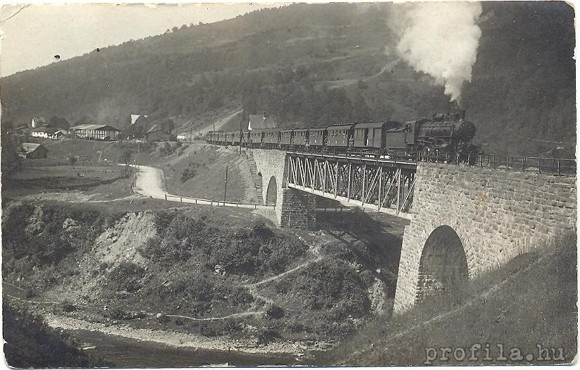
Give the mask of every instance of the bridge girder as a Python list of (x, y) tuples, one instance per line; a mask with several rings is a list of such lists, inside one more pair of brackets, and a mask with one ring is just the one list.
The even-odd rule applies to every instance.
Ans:
[(305, 153), (287, 153), (287, 165), (286, 182), (288, 186), (324, 197), (386, 213), (407, 217), (412, 203), (414, 185), (415, 181), (416, 164), (412, 162), (400, 162), (388, 160), (353, 157), (324, 155)]

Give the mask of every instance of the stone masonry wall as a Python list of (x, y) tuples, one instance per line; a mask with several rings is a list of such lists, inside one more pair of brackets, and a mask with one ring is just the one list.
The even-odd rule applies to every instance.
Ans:
[(283, 196), (282, 208), (280, 206), (280, 226), (282, 227), (306, 229), (314, 229), (316, 226), (316, 218), (315, 214), (316, 202), (316, 196), (296, 189), (288, 188), (282, 190)]
[(528, 252), (567, 230), (575, 231), (576, 219), (576, 178), (501, 170), (485, 169), (474, 167), (421, 163), (418, 165), (412, 210), (413, 218), (404, 233), (395, 301), (395, 312), (401, 312), (413, 305), (415, 301), (419, 276), (419, 266), (423, 248), (428, 237), (438, 226), (447, 225), (454, 229), (463, 244), (467, 259), (469, 279), (489, 269), (495, 269), (520, 254)]
[(286, 156), (286, 152), (278, 150), (252, 149), (246, 149), (250, 151), (257, 168), (262, 177), (262, 189), (264, 202), (266, 201), (268, 186), (271, 178), (275, 177), (277, 186), (276, 197), (276, 218), (280, 227), (304, 228), (314, 227), (315, 223), (315, 196), (293, 189), (287, 188), (285, 183), (287, 167)]

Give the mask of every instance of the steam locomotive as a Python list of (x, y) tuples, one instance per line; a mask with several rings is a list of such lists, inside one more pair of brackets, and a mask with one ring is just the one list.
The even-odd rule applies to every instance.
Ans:
[(477, 129), (472, 122), (465, 120), (465, 110), (458, 113), (436, 114), (431, 119), (424, 118), (403, 123), (396, 121), (369, 123), (354, 123), (333, 125), (325, 128), (265, 129), (246, 131), (212, 131), (207, 134), (206, 141), (212, 144), (223, 145), (239, 145), (253, 148), (278, 149), (296, 151), (358, 155), (403, 159), (426, 160), (443, 160), (457, 162), (474, 161), (478, 153), (478, 147), (472, 143)]

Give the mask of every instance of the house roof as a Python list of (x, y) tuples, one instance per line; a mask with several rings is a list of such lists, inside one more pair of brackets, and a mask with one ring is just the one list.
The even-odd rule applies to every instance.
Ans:
[(162, 125), (156, 124), (155, 124), (145, 133), (148, 134), (155, 132), (161, 132), (168, 135), (173, 136), (175, 136), (171, 134), (171, 132), (164, 131), (161, 126)]
[(154, 124), (146, 133), (148, 134), (156, 131), (162, 131), (159, 125), (158, 124)]
[(32, 132), (45, 132), (49, 134), (53, 134), (58, 131), (60, 131), (56, 128), (50, 127), (41, 127), (33, 129), (32, 128)]
[(34, 143), (22, 143), (22, 147), (23, 151), (27, 154), (31, 153), (35, 151), (39, 148), (44, 148), (42, 149), (46, 150), (46, 148), (40, 144)]
[(249, 129), (253, 130), (258, 129), (272, 129), (277, 127), (277, 125), (273, 118), (268, 116), (260, 115), (249, 115), (249, 126), (248, 124)]
[(69, 129), (74, 130), (92, 130), (111, 131), (120, 131), (120, 130), (114, 127), (109, 125), (89, 124), (82, 124), (80, 125), (74, 126)]

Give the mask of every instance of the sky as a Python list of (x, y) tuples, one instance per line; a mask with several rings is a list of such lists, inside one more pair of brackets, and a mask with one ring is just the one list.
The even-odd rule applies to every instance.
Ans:
[(163, 33), (168, 29), (186, 24), (210, 23), (235, 17), (264, 7), (281, 6), (282, 3), (214, 3), (210, 4), (197, 3), (147, 5), (139, 4), (84, 4), (80, 3), (68, 4), (57, 3), (43, 4), (34, 3), (28, 6), (20, 4), (4, 5), (0, 8), (0, 34), (2, 38), (0, 49), (0, 75), (4, 76), (56, 62), (55, 55), (64, 60), (90, 52), (96, 49)]

